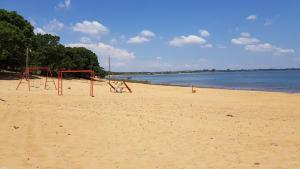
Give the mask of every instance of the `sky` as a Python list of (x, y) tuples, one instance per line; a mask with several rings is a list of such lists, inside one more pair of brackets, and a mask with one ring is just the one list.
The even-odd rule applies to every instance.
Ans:
[(62, 45), (73, 47), (86, 47), (96, 53), (99, 59), (100, 65), (106, 69), (108, 68), (108, 56), (111, 56), (111, 63), (112, 71), (165, 71), (211, 69), (243, 69), (278, 68), (300, 68), (300, 0), (194, 0), (83, 0), (53, 0), (49, 1), (33, 0), (0, 0), (0, 8), (12, 11), (16, 11), (27, 19), (35, 28), (35, 33), (48, 33), (60, 36)]

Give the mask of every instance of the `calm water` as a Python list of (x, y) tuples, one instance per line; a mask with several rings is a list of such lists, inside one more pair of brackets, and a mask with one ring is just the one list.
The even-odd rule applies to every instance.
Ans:
[(150, 75), (116, 76), (121, 79), (129, 77), (133, 80), (137, 80), (148, 81), (153, 84), (168, 84), (190, 86), (192, 85), (202, 87), (222, 88), (233, 89), (256, 90), (269, 91), (292, 92), (300, 93), (300, 70), (288, 70), (284, 71), (264, 71), (242, 72), (205, 72), (201, 73), (179, 74)]

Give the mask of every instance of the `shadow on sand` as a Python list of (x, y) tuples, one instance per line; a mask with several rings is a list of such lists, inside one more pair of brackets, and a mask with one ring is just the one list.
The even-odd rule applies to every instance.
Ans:
[[(20, 80), (22, 76), (23, 75), (19, 72), (14, 72), (4, 71), (0, 71), (0, 80)], [(39, 77), (32, 75), (30, 75), (30, 79), (40, 79)]]

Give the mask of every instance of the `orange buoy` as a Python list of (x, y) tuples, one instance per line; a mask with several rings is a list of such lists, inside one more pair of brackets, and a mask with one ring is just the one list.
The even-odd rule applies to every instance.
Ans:
[(196, 89), (195, 91), (193, 84), (192, 86), (192, 93), (196, 93)]

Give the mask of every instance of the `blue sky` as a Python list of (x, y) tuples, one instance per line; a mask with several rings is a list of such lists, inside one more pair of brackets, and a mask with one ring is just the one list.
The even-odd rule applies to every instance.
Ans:
[(92, 0), (88, 1), (72, 0), (55, 0), (47, 1), (29, 0), (25, 1), (15, 0), (1, 0), (0, 8), (16, 11), (30, 21), (35, 27), (35, 33), (48, 33), (59, 35), (63, 44), (67, 46), (82, 46), (91, 49), (98, 55), (101, 66), (107, 68), (107, 57), (111, 56), (113, 71), (153, 71), (211, 69), (274, 68), (300, 68), (300, 37), (299, 33), (300, 27), (300, 1), (294, 0), (276, 0), (272, 1), (252, 0), (211, 0), (207, 1), (193, 0), (168, 0), (162, 1), (122, 0)]

